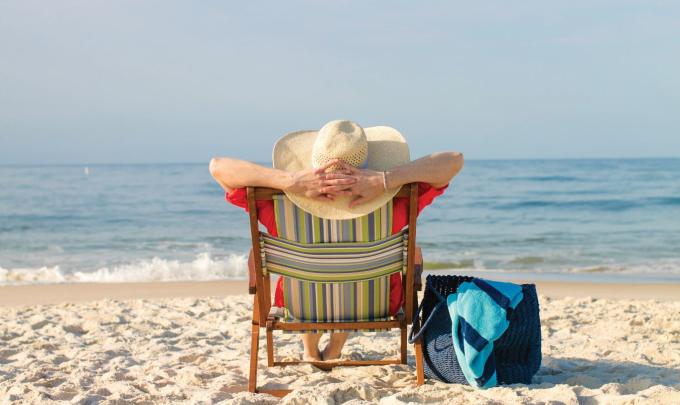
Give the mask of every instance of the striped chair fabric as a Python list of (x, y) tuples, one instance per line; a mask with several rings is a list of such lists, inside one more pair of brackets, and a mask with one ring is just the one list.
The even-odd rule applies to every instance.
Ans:
[(346, 282), (366, 280), (392, 274), (403, 269), (403, 262), (404, 246), (407, 242), (407, 235), (404, 231), (385, 239), (372, 242), (321, 243), (305, 244), (290, 241), (265, 234), (261, 234), (261, 245), (265, 255), (264, 267), (266, 271), (286, 276), (300, 280), (320, 282)]
[(407, 240), (406, 231), (391, 236), (392, 220), (392, 202), (365, 216), (350, 220), (332, 220), (316, 217), (298, 208), (284, 195), (273, 195), (278, 238), (261, 233), (263, 268), (268, 272), (283, 275), (284, 321), (309, 322), (338, 322), (383, 320), (389, 318), (390, 276), (396, 272), (404, 271)]

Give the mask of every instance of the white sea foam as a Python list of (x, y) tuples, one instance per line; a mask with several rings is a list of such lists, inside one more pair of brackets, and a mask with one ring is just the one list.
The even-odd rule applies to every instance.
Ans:
[(570, 268), (567, 272), (574, 273), (605, 273), (639, 275), (647, 275), (651, 274), (658, 275), (676, 276), (680, 275), (680, 259), (659, 259), (651, 261), (643, 261), (632, 263), (620, 264), (620, 263)]
[[(214, 258), (208, 253), (200, 253), (191, 261), (168, 260), (156, 257), (149, 260), (143, 260), (121, 265), (105, 267), (90, 271), (68, 271), (59, 266), (32, 268), (19, 268), (7, 269), (0, 267), (0, 285), (39, 284), (43, 283), (114, 282), (196, 281), (227, 279), (245, 279), (247, 275), (247, 256), (242, 254), (231, 254), (222, 258)], [(433, 262), (439, 272), (451, 271), (471, 275), (481, 272), (500, 275), (504, 274), (517, 276), (531, 274), (538, 276), (546, 274), (581, 277), (595, 277), (600, 278), (628, 276), (639, 277), (656, 276), (671, 279), (680, 279), (680, 260), (672, 259), (660, 259), (655, 261), (624, 264), (605, 264), (598, 266), (576, 267), (564, 269), (541, 268), (514, 269), (499, 267), (486, 267), (481, 260), (454, 262)]]
[(0, 285), (26, 284), (37, 283), (56, 283), (68, 281), (57, 265), (53, 267), (24, 268), (7, 269), (0, 267)]
[(110, 282), (139, 282), (162, 281), (210, 280), (225, 279), (244, 279), (247, 275), (247, 256), (240, 254), (232, 254), (222, 259), (216, 259), (207, 253), (200, 253), (193, 261), (183, 262), (176, 260), (169, 260), (156, 257), (150, 260), (145, 260), (134, 263), (117, 266), (100, 268), (90, 272), (80, 271), (71, 273), (65, 271), (58, 266), (35, 268), (23, 268), (7, 269), (0, 267), (0, 285), (11, 285), (41, 283)]

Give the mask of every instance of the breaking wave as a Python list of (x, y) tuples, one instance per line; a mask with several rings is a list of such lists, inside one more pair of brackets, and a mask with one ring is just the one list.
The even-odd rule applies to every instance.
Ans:
[(37, 268), (21, 268), (7, 269), (0, 267), (0, 285), (9, 285), (47, 283), (108, 282), (134, 282), (211, 280), (224, 279), (245, 279), (247, 275), (247, 256), (240, 254), (232, 254), (220, 259), (214, 258), (208, 253), (200, 253), (194, 260), (185, 262), (155, 257), (149, 260), (109, 267), (104, 267), (91, 271), (83, 271), (69, 272), (59, 266), (48, 266)]

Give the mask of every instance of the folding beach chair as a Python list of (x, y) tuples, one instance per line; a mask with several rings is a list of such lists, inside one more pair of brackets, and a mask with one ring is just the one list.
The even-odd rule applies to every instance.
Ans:
[[(256, 386), (260, 328), (266, 328), (267, 367), (308, 363), (323, 367), (407, 364), (407, 326), (411, 324), (417, 304), (417, 290), (421, 289), (420, 276), (422, 261), (416, 266), (417, 251), (415, 246), (418, 186), (414, 183), (402, 187), (396, 197), (408, 197), (410, 201), (408, 229), (392, 236), (392, 201), (368, 215), (350, 220), (330, 220), (316, 217), (298, 208), (280, 190), (248, 187), (247, 192), (251, 234), (253, 244), (250, 258), (249, 291), (254, 297), (248, 391), (263, 392), (278, 396), (285, 396), (291, 390), (263, 390)], [(330, 362), (276, 361), (274, 352), (273, 331), (307, 333), (341, 331), (372, 331), (400, 329), (400, 358), (373, 360), (342, 360)], [(259, 231), (256, 200), (273, 200), (278, 238)], [(401, 271), (405, 305), (396, 316), (389, 316), (390, 288), (390, 275)], [(277, 274), (283, 277), (284, 309), (272, 308), (270, 274)], [(422, 381), (422, 358), (416, 346), (418, 381)]]

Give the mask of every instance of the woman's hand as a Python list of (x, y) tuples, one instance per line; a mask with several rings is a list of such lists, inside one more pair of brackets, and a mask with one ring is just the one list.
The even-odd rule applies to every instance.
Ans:
[[(342, 193), (344, 195), (352, 195), (356, 197), (350, 203), (350, 208), (363, 204), (376, 198), (385, 192), (385, 188), (383, 180), (383, 173), (378, 171), (356, 168), (342, 161), (337, 162), (345, 176), (355, 178), (355, 182), (348, 187), (349, 190)], [(327, 178), (333, 178), (334, 174), (329, 174)]]
[(329, 169), (335, 169), (338, 165), (338, 160), (333, 160), (322, 167), (314, 169), (307, 169), (291, 173), (288, 185), (284, 190), (290, 192), (303, 195), (309, 198), (321, 201), (332, 201), (338, 195), (349, 195), (352, 193), (348, 189), (357, 182), (356, 176), (351, 176), (347, 170), (343, 167), (330, 173), (325, 173)]

